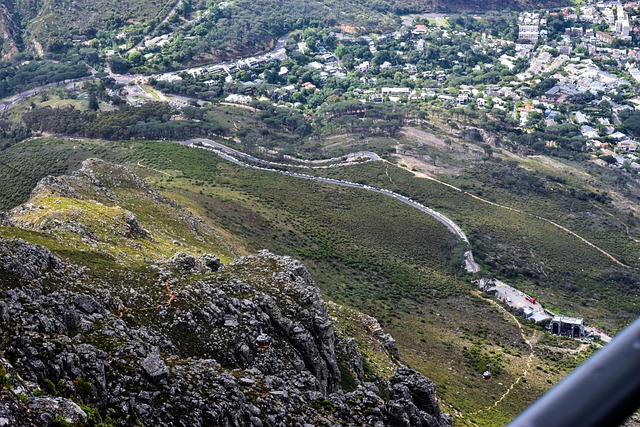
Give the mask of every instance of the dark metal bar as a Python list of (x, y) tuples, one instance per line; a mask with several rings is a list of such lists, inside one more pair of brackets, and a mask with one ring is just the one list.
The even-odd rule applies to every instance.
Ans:
[(632, 324), (580, 366), (572, 373), (511, 422), (507, 427), (604, 427), (621, 425), (640, 405), (640, 317)]

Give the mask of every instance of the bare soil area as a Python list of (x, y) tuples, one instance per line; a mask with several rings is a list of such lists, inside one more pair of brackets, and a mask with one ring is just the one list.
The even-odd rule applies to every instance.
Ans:
[(481, 159), (483, 152), (479, 147), (473, 144), (440, 137), (430, 132), (421, 129), (410, 127), (403, 127), (401, 141), (396, 148), (395, 158), (398, 159), (398, 163), (415, 172), (423, 173), (429, 176), (435, 176), (441, 174), (457, 174), (471, 162), (475, 162)]

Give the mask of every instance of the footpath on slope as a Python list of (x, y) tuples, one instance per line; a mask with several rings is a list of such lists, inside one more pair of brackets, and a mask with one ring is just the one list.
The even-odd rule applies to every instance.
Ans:
[[(493, 305), (507, 317), (511, 318), (518, 328), (522, 339), (526, 343), (530, 350), (525, 366), (522, 373), (494, 403), (484, 408), (471, 413), (468, 415), (473, 415), (485, 412), (496, 407), (505, 399), (518, 383), (527, 376), (531, 368), (531, 365), (535, 356), (534, 351), (534, 346), (539, 338), (535, 330), (533, 334), (530, 338), (526, 337), (522, 325), (516, 316), (515, 316), (495, 301), (491, 299), (483, 298)], [(476, 290), (475, 295), (481, 295)]]
[(454, 190), (481, 202), (487, 204), (514, 212), (529, 216), (548, 223), (565, 232), (577, 238), (584, 243), (597, 250), (617, 264), (628, 269), (629, 267), (601, 248), (567, 228), (559, 224), (554, 221), (544, 217), (512, 207), (493, 202), (468, 192), (460, 188), (423, 173), (411, 170), (403, 164), (404, 168), (415, 176), (420, 178), (424, 178), (438, 183)]
[[(466, 236), (460, 227), (447, 217), (436, 211), (406, 197), (388, 190), (348, 181), (321, 177), (265, 167), (263, 166), (288, 167), (301, 167), (309, 169), (324, 168), (328, 166), (313, 166), (277, 163), (259, 159), (211, 140), (202, 139), (179, 142), (183, 145), (203, 149), (214, 153), (226, 160), (243, 167), (274, 172), (298, 178), (355, 188), (359, 188), (384, 194), (397, 199), (434, 217), (462, 240), (469, 243)], [(513, 320), (519, 329), (522, 340), (526, 343), (530, 350), (522, 372), (497, 400), (486, 407), (466, 415), (459, 411), (455, 411), (456, 415), (474, 426), (478, 425), (467, 417), (488, 411), (496, 407), (505, 400), (513, 389), (528, 375), (535, 356), (534, 347), (539, 337), (535, 331), (529, 339), (525, 334), (522, 325), (518, 319), (495, 301), (484, 298), (507, 317)], [(582, 241), (595, 248), (620, 265), (627, 267), (612, 256), (573, 232), (548, 219), (513, 208), (495, 203), (472, 194), (452, 185), (429, 176), (412, 171), (414, 175), (432, 180), (478, 200), (498, 207), (530, 216), (548, 222), (578, 238)], [(467, 272), (475, 273), (479, 271), (479, 266), (473, 258), (471, 250), (464, 254)], [(367, 162), (381, 160), (375, 153), (361, 152), (354, 155), (361, 157), (365, 157)], [(238, 159), (237, 157), (263, 165), (259, 166), (246, 163)], [(327, 167), (343, 166), (354, 163), (337, 163)], [(289, 160), (297, 161), (297, 159), (289, 157)], [(343, 157), (335, 160), (342, 161)]]

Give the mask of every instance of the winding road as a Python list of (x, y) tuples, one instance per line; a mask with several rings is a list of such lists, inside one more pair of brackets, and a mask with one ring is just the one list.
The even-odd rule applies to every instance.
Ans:
[[(209, 70), (213, 67), (219, 66), (224, 68), (236, 63), (238, 61), (226, 61), (207, 64), (202, 66), (182, 69), (162, 74), (147, 75), (139, 74), (115, 74), (107, 67), (106, 72), (119, 84), (126, 85), (130, 83), (153, 77), (159, 79), (167, 76), (185, 72), (192, 74), (198, 74)], [(91, 75), (79, 78), (55, 82), (36, 87), (0, 100), (0, 112), (4, 111), (23, 100), (39, 93), (44, 90), (63, 85), (94, 79), (96, 71), (91, 68)], [(275, 59), (283, 60), (286, 56), (285, 46), (288, 35), (288, 33), (276, 40), (273, 49), (263, 53), (243, 59), (252, 59), (260, 61)], [(176, 5), (177, 8), (181, 2), (178, 2)]]
[[(407, 197), (389, 190), (349, 181), (315, 176), (286, 170), (275, 169), (271, 167), (299, 167), (309, 169), (344, 166), (352, 163), (344, 162), (349, 158), (359, 158), (365, 161), (377, 161), (381, 160), (377, 154), (365, 151), (351, 154), (340, 158), (334, 158), (321, 161), (306, 161), (288, 156), (288, 159), (304, 165), (278, 163), (260, 159), (209, 139), (200, 138), (179, 142), (183, 145), (202, 149), (213, 152), (222, 158), (239, 166), (278, 173), (293, 177), (347, 187), (363, 189), (383, 194), (396, 199), (431, 216), (446, 226), (448, 230), (464, 242), (469, 243), (466, 234), (454, 221), (437, 211), (412, 200)], [(518, 328), (522, 339), (529, 348), (529, 352), (521, 374), (507, 387), (503, 394), (490, 405), (466, 415), (459, 411), (455, 411), (459, 417), (476, 426), (478, 425), (467, 417), (491, 410), (501, 404), (513, 390), (530, 372), (535, 355), (534, 346), (539, 338), (538, 334), (535, 330), (531, 337), (526, 336), (519, 320), (495, 301), (486, 299), (491, 304), (504, 314), (508, 318), (513, 321)], [(480, 266), (475, 262), (471, 250), (464, 253), (466, 271), (476, 273), (480, 271)], [(332, 163), (328, 166), (322, 165), (318, 166), (317, 163)], [(240, 159), (256, 163), (252, 164), (246, 163)], [(463, 191), (455, 187), (450, 186), (458, 191)], [(313, 162), (314, 166), (308, 164)]]
[(37, 94), (42, 91), (48, 89), (55, 87), (88, 80), (94, 79), (94, 75), (88, 76), (72, 79), (55, 82), (36, 87), (14, 95), (10, 97), (0, 100), (0, 112), (5, 110), (11, 107), (17, 103), (25, 99)]
[[(290, 156), (283, 156), (294, 162), (303, 164), (287, 163), (279, 163), (257, 158), (249, 154), (237, 150), (212, 140), (204, 138), (197, 138), (179, 142), (183, 145), (189, 146), (193, 144), (215, 149), (238, 158), (242, 158), (263, 165), (279, 167), (293, 167), (309, 169), (332, 168), (348, 162), (348, 164), (368, 162), (369, 161), (379, 161), (380, 157), (375, 153), (367, 151), (363, 151), (349, 154), (338, 158), (334, 158), (319, 160), (312, 160), (300, 159)], [(324, 165), (324, 163), (332, 163), (328, 165)]]
[[(272, 167), (301, 167), (309, 169), (332, 167), (336, 167), (353, 164), (353, 162), (334, 163), (329, 166), (323, 166), (295, 165), (279, 163), (259, 159), (209, 139), (200, 138), (179, 142), (183, 145), (202, 149), (213, 152), (223, 159), (242, 167), (278, 173), (296, 178), (310, 180), (323, 183), (367, 190), (388, 196), (400, 201), (431, 216), (444, 225), (448, 230), (465, 243), (469, 244), (469, 240), (463, 230), (454, 221), (437, 211), (396, 192), (390, 190), (349, 181), (331, 178), (321, 177), (278, 169)], [(465, 269), (472, 274), (477, 272), (481, 269), (474, 259), (471, 250), (465, 252)], [(381, 159), (374, 153), (364, 151), (345, 156), (347, 158), (361, 158), (365, 161), (376, 161)], [(240, 158), (257, 164), (244, 163)], [(342, 161), (343, 157), (337, 160)]]

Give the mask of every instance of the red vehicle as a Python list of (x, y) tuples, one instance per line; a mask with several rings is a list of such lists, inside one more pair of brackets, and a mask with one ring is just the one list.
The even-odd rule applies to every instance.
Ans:
[(536, 304), (536, 302), (535, 298), (529, 296), (525, 296), (525, 299), (533, 304)]

